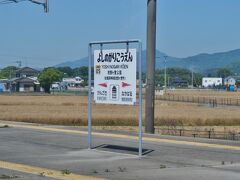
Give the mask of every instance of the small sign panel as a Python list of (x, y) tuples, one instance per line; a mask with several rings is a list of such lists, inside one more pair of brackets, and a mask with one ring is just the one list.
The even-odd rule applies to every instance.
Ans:
[(136, 49), (110, 49), (106, 50), (95, 50), (94, 53), (94, 99), (96, 103), (113, 104), (123, 104), (134, 105), (136, 102), (136, 63), (137, 57)]

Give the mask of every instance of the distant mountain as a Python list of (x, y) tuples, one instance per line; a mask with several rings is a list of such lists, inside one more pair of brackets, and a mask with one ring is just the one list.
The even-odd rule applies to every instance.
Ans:
[(75, 68), (84, 66), (88, 66), (88, 57), (85, 57), (79, 60), (69, 61), (65, 62), (55, 65), (55, 67), (64, 67), (69, 66), (67, 67)]
[[(157, 50), (156, 55), (156, 69), (160, 69), (164, 68), (164, 56), (167, 56), (166, 63), (167, 61), (166, 66), (169, 67), (179, 67), (183, 68), (192, 69), (197, 72), (203, 72), (207, 70), (212, 69), (223, 67), (235, 68), (235, 64), (239, 64), (240, 62), (240, 49), (230, 51), (210, 54), (205, 53), (196, 55), (194, 56), (183, 58), (178, 58), (166, 55), (166, 54), (161, 52)], [(88, 57), (86, 57), (79, 60), (65, 62), (60, 64), (56, 65), (56, 67), (61, 67), (68, 66), (72, 68), (74, 68), (84, 66), (88, 66)], [(146, 53), (145, 49), (142, 53), (142, 61), (143, 71), (146, 71)]]
[[(72, 68), (75, 68), (83, 66), (88, 66), (88, 57), (84, 57), (84, 58), (77, 60), (64, 62), (59, 64), (55, 65), (55, 67), (63, 67), (68, 66)], [(156, 68), (163, 68), (164, 66), (164, 56), (167, 56), (166, 54), (161, 52), (157, 50), (156, 55)], [(182, 59), (168, 56), (167, 58), (167, 63), (168, 61), (171, 65), (171, 67), (175, 65), (174, 64), (178, 61)], [(142, 63), (143, 71), (147, 70), (146, 69), (146, 50), (145, 50), (143, 51), (142, 52)]]
[(236, 49), (238, 50), (227, 51), (229, 52), (223, 52), (211, 54), (201, 54), (194, 56), (182, 59), (184, 63), (184, 66), (187, 67), (191, 68), (191, 66), (198, 71), (202, 72), (203, 71), (207, 71), (205, 70), (211, 69), (229, 66), (229, 65), (240, 62), (240, 49)]

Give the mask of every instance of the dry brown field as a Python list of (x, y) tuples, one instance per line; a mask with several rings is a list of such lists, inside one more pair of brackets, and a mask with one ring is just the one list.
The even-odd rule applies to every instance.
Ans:
[[(19, 121), (50, 124), (69, 125), (78, 125), (83, 126), (87, 125), (87, 109), (88, 105), (86, 96), (38, 96), (0, 95), (0, 119), (3, 120)], [(234, 128), (240, 125), (240, 107), (227, 106), (223, 107), (211, 107), (207, 105), (201, 105), (192, 103), (172, 102), (156, 100), (155, 121), (156, 126), (177, 126), (194, 127), (199, 126), (206, 127), (219, 126), (217, 127), (234, 126)], [(137, 114), (138, 110), (137, 106), (104, 105), (94, 104), (93, 107), (93, 125), (98, 126), (105, 126), (106, 128), (109, 126), (137, 126)], [(172, 91), (168, 93), (201, 96), (210, 96), (233, 97), (235, 98), (239, 96), (239, 93), (203, 91)], [(143, 118), (144, 116), (144, 103), (143, 105)]]

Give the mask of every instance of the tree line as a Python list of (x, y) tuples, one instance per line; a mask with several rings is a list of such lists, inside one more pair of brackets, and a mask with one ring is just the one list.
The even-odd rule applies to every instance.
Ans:
[[(41, 71), (40, 72), (38, 76), (38, 79), (41, 85), (45, 90), (46, 92), (50, 92), (50, 88), (52, 83), (57, 81), (61, 81), (63, 79), (61, 78), (77, 77), (77, 76), (81, 77), (84, 81), (85, 85), (87, 85), (88, 79), (88, 67), (84, 66), (82, 67), (77, 68), (65, 67), (49, 67), (45, 68)], [(202, 83), (202, 77), (220, 77), (224, 78), (228, 76), (232, 76), (235, 74), (228, 68), (218, 68), (206, 71), (205, 73), (201, 73), (193, 72), (191, 70), (183, 68), (167, 68), (166, 71), (167, 82), (171, 81), (177, 78), (183, 80), (187, 81), (189, 85), (190, 84), (192, 83), (192, 74), (193, 76), (193, 86), (197, 87), (201, 85)], [(9, 79), (15, 77), (15, 72), (20, 68), (13, 66), (9, 66), (0, 70), (0, 79)], [(164, 74), (165, 73), (164, 69), (157, 69), (155, 73), (155, 80), (156, 86), (164, 86), (165, 77)], [(143, 73), (143, 79), (145, 79), (147, 73)]]

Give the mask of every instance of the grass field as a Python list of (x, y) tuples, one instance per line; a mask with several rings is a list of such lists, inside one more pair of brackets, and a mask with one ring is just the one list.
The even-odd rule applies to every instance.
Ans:
[[(6, 120), (32, 122), (50, 124), (73, 125), (80, 125), (82, 126), (87, 125), (87, 107), (88, 105), (86, 96), (19, 96), (0, 95), (0, 120)], [(210, 107), (206, 105), (202, 105), (190, 103), (174, 102), (161, 101), (157, 100), (156, 102), (155, 117), (155, 122), (156, 126), (240, 126), (240, 111), (239, 107), (233, 107), (229, 106), (223, 107)], [(93, 125), (98, 126), (137, 126), (137, 114), (138, 110), (137, 106), (104, 105), (94, 104), (93, 107)], [(238, 97), (238, 93), (219, 92), (203, 91), (172, 91), (168, 93), (184, 94), (189, 95), (187, 94), (198, 96), (213, 96), (211, 95), (227, 97), (231, 96)], [(143, 114), (144, 112), (144, 104), (143, 106)]]

